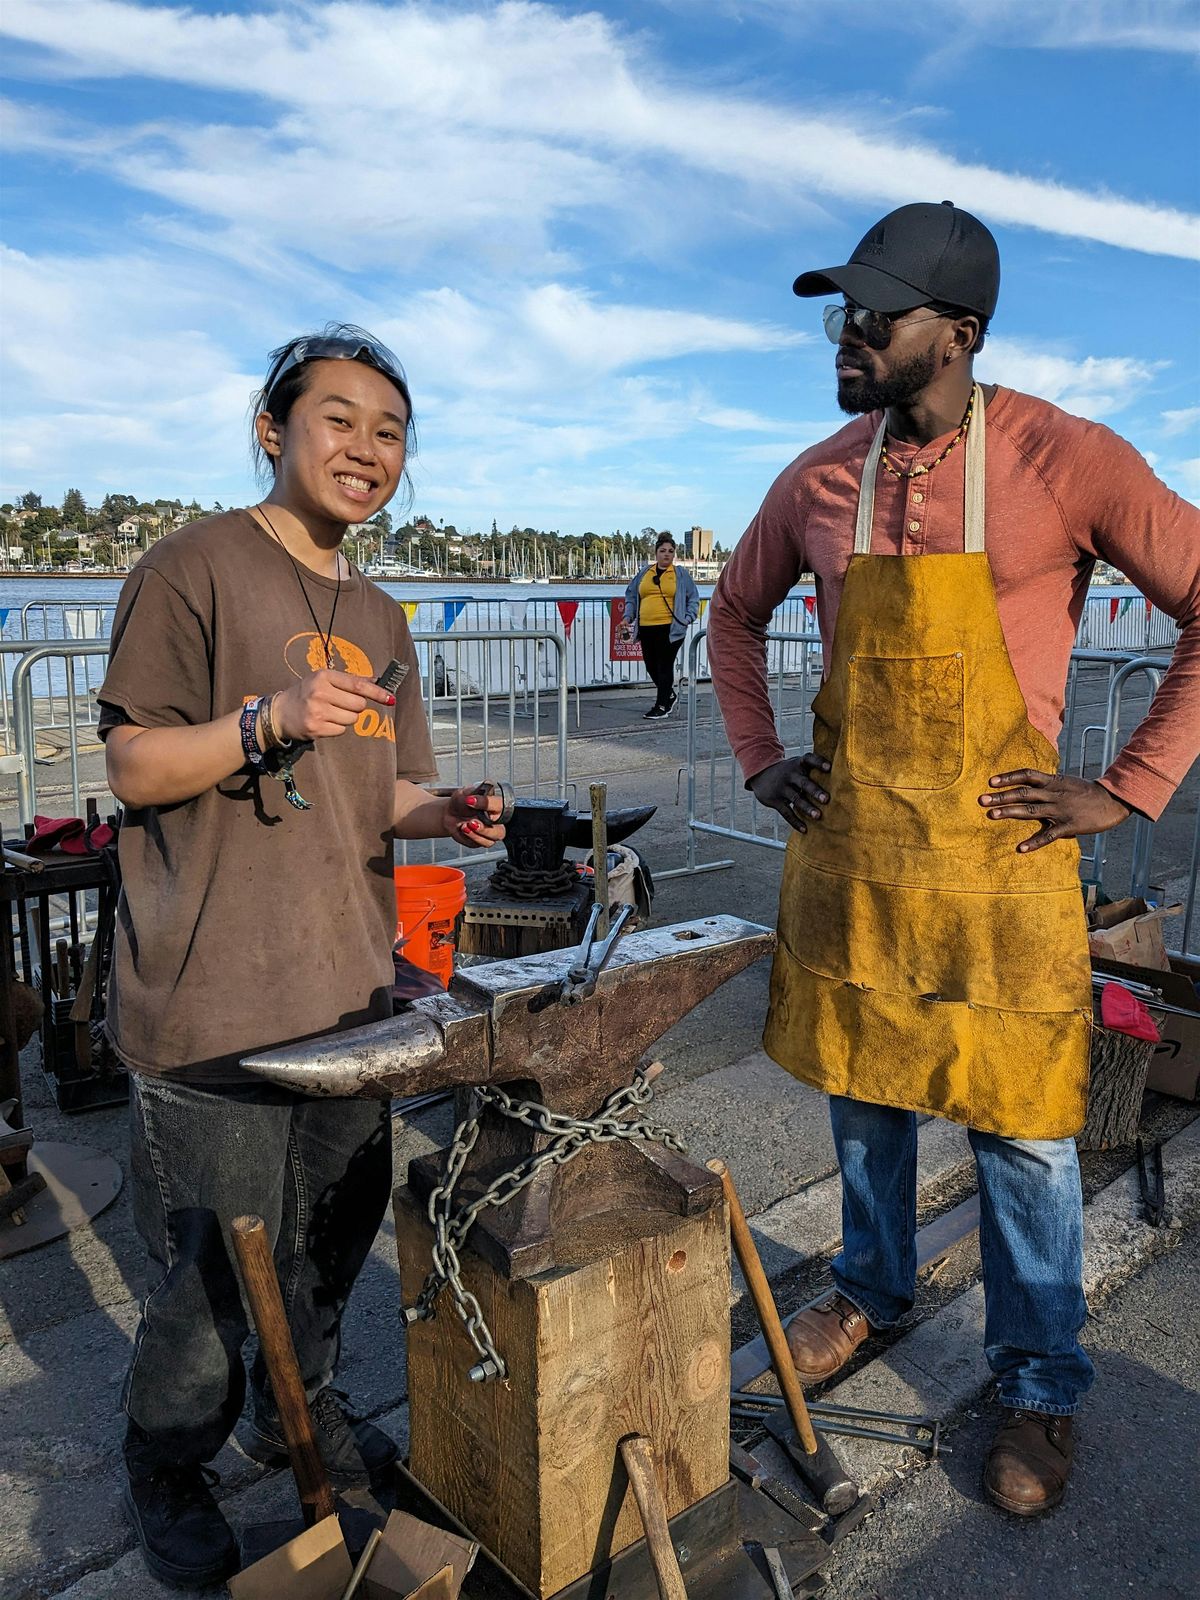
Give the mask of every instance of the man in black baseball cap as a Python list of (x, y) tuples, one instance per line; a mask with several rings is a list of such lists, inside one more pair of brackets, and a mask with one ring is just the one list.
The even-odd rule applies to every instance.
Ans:
[(1000, 278), (999, 252), (993, 235), (976, 217), (946, 201), (939, 204), (915, 203), (897, 209), (877, 222), (857, 245), (846, 265), (802, 273), (793, 283), (794, 294), (807, 298), (838, 291), (858, 305), (882, 313), (897, 313), (934, 303), (974, 313), (986, 321), (993, 315), (998, 297)]
[[(984, 1466), (985, 1493), (1012, 1514), (1036, 1516), (1062, 1500), (1073, 1460), (1072, 1416), (1095, 1375), (1079, 1339), (1084, 1324), (1082, 1200), (1074, 1135), (1085, 1119), (1092, 996), (1076, 837), (1110, 830), (1134, 811), (1157, 819), (1200, 749), (1200, 513), (1167, 489), (1126, 441), (1039, 398), (975, 381), (972, 365), (998, 301), (997, 243), (981, 221), (951, 204), (907, 204), (875, 223), (844, 265), (800, 275), (796, 295), (837, 295), (822, 317), (835, 353), (838, 404), (854, 419), (785, 467), (722, 572), (708, 612), (708, 661), (730, 742), (752, 794), (790, 823), (764, 1048), (794, 1076), (828, 1093), (843, 1188), (843, 1241), (828, 1296), (791, 1320), (787, 1342), (800, 1377), (816, 1383), (838, 1371), (867, 1337), (907, 1316), (916, 1292), (917, 1114), (930, 1113), (966, 1126), (980, 1186), (986, 1353), (1005, 1413)], [(1056, 750), (1076, 629), (1097, 557), (1117, 565), (1182, 631), (1152, 710), (1098, 782), (1060, 774)], [(805, 573), (814, 573), (824, 663), (809, 754), (789, 757), (776, 729), (764, 641), (775, 610)]]

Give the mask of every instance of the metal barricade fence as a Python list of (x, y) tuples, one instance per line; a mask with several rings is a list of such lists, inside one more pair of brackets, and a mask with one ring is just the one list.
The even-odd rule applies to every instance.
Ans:
[[(568, 691), (563, 638), (555, 633), (523, 632), (412, 635), (422, 664), (424, 711), (445, 783), (472, 783), (485, 776), (503, 779), (522, 795), (564, 794), (567, 789)], [(3, 706), (8, 770), (16, 779), (20, 823), (30, 823), (41, 808), (40, 790), (59, 814), (82, 815), (87, 795), (108, 796), (102, 772), (84, 777), (80, 758), (101, 752), (98, 736), (90, 753), (82, 736), (99, 722), (98, 690), (107, 664), (108, 640), (87, 642), (0, 643), (0, 681), (5, 687)], [(439, 861), (483, 858), (447, 840), (410, 842), (401, 852), (423, 849)], [(42, 769), (66, 760), (70, 781), (50, 784), (39, 781)], [(17, 656), (9, 690), (8, 657)]]
[[(694, 661), (703, 645), (703, 632), (692, 639), (687, 704), (687, 857), (685, 866), (656, 873), (656, 878), (678, 877), (733, 866), (733, 859), (700, 860), (698, 846), (700, 837), (733, 840), (774, 850), (784, 850), (790, 830), (777, 813), (759, 804), (745, 787), (727, 738), (714, 694), (702, 704)], [(1095, 779), (1111, 764), (1132, 728), (1143, 717), (1169, 663), (1169, 657), (1079, 650), (1072, 653), (1060, 750), (1060, 769)], [(1200, 954), (1200, 920), (1197, 916), (1197, 874), (1200, 863), (1200, 811), (1194, 785), (1171, 801), (1175, 818), (1192, 806), (1196, 812), (1188, 861), (1179, 871), (1161, 842), (1161, 829), (1144, 817), (1135, 816), (1128, 881), (1115, 875), (1108, 861), (1111, 833), (1080, 839), (1082, 877), (1105, 884), (1110, 897), (1141, 896), (1156, 888), (1185, 906), (1178, 954)], [(778, 633), (767, 633), (768, 685), (780, 738), (788, 756), (811, 750), (811, 703), (821, 680), (821, 638), (816, 632)], [(1140, 680), (1141, 697), (1130, 705), (1129, 687)]]
[[(443, 782), (456, 786), (474, 783), (485, 777), (506, 781), (522, 797), (559, 796), (567, 792), (568, 683), (565, 639), (553, 631), (413, 632), (421, 668), (426, 714)], [(469, 850), (449, 839), (399, 842), (398, 858), (404, 862), (420, 859), (450, 866), (464, 860), (479, 862), (499, 857), (504, 852)], [(452, 729), (451, 750), (446, 751), (446, 733)]]

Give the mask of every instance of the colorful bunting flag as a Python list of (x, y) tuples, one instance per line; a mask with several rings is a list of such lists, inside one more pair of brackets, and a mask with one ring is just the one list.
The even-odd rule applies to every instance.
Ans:
[(1132, 597), (1125, 597), (1121, 603), (1119, 615), (1124, 616), (1129, 610), (1133, 603)]
[(803, 597), (805, 609), (807, 613), (810, 617), (814, 615), (816, 605), (815, 596), (807, 595)]
[(443, 603), (443, 626), (444, 632), (449, 632), (457, 619), (465, 608), (466, 600), (448, 600)]
[(0, 608), (0, 633), (2, 633), (7, 623), (11, 608)]
[(405, 615), (409, 623), (413, 622), (416, 616), (420, 604), (414, 601), (402, 601), (401, 605)]
[(523, 631), (526, 623), (527, 605), (527, 600), (514, 600), (506, 602), (509, 624), (513, 631)]
[(1147, 597), (1144, 602), (1145, 608), (1145, 615), (1148, 623), (1151, 619), (1153, 608), (1152, 601)]
[(701, 598), (699, 605), (699, 618), (702, 619), (709, 605), (709, 598)]
[(1109, 607), (1109, 616), (1110, 624), (1114, 622), (1117, 618), (1119, 605), (1119, 599), (1115, 598), (1110, 598)]
[(570, 639), (574, 620), (579, 607), (579, 601), (557, 601), (557, 609), (562, 620), (566, 637)]

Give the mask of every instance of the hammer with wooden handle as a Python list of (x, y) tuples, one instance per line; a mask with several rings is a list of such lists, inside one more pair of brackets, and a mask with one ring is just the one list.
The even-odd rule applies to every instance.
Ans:
[(316, 1446), (309, 1408), (287, 1320), (264, 1220), (256, 1216), (242, 1216), (232, 1223), (231, 1236), (288, 1450), (305, 1523), (309, 1526), (335, 1513), (334, 1496)]
[(780, 1318), (727, 1164), (718, 1158), (707, 1162), (708, 1169), (720, 1176), (729, 1208), (731, 1236), (770, 1354), (772, 1364), (801, 1448), (788, 1451), (809, 1488), (817, 1495), (823, 1510), (835, 1516), (849, 1509), (859, 1498), (858, 1486), (847, 1476), (830, 1444), (814, 1432)]
[(687, 1600), (686, 1590), (669, 1528), (665, 1505), (657, 1475), (652, 1447), (648, 1439), (639, 1435), (630, 1435), (620, 1441), (619, 1449), (639, 1510), (661, 1600)]

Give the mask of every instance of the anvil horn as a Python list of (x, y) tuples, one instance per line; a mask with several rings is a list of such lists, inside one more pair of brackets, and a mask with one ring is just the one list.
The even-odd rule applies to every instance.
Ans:
[[(646, 806), (622, 808), (606, 812), (607, 841), (610, 846), (621, 842), (641, 827), (655, 814), (657, 806)], [(567, 847), (591, 849), (593, 841), (593, 828), (591, 811), (571, 814), (566, 820), (565, 840)]]

